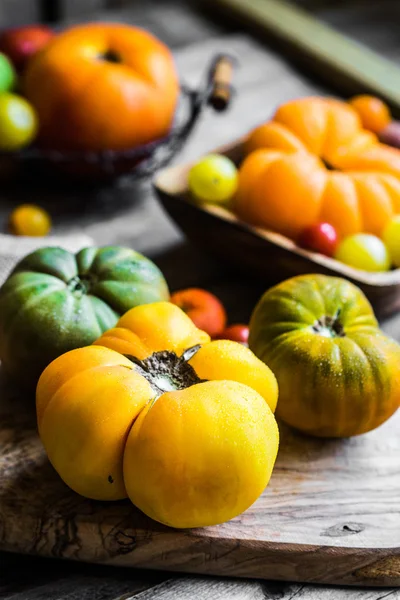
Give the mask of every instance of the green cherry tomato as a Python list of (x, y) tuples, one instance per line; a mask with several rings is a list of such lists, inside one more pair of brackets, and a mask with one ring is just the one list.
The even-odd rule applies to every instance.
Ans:
[(391, 263), (388, 250), (383, 242), (376, 236), (369, 234), (356, 234), (347, 237), (339, 245), (335, 254), (336, 259), (352, 267), (366, 271), (374, 272), (381, 271), (386, 271), (390, 269)]
[(0, 94), (0, 150), (13, 151), (18, 150), (30, 144), (36, 135), (38, 127), (38, 122), (35, 110), (27, 100), (17, 95), (9, 93)]
[(396, 215), (388, 224), (385, 228), (382, 235), (383, 240), (387, 247), (391, 258), (392, 263), (397, 267), (400, 267), (400, 215)]
[(16, 85), (17, 77), (15, 70), (12, 64), (5, 54), (0, 53), (0, 92), (7, 92), (13, 89)]
[(214, 154), (210, 154), (202, 159), (193, 166), (189, 173), (189, 188), (194, 197), (199, 201), (220, 204), (226, 204), (233, 196), (236, 191), (238, 182), (238, 177), (237, 170), (233, 162), (228, 158), (222, 155)]

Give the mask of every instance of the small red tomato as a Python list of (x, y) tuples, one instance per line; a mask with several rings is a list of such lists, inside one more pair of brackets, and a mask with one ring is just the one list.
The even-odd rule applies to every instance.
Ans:
[(225, 328), (227, 318), (225, 310), (221, 302), (216, 296), (205, 290), (197, 288), (189, 288), (174, 293), (171, 297), (170, 301), (180, 307), (192, 320), (198, 328), (208, 333), (213, 338), (219, 335), (221, 331)]
[(7, 55), (18, 71), (22, 71), (31, 57), (43, 48), (55, 37), (55, 33), (51, 29), (45, 25), (30, 25), (4, 30), (0, 35), (0, 51)]
[(219, 339), (231, 340), (242, 344), (248, 346), (249, 329), (248, 325), (242, 324), (235, 324), (228, 327), (220, 334), (218, 336)]
[(306, 249), (321, 253), (327, 256), (333, 256), (336, 250), (338, 243), (338, 235), (334, 227), (328, 223), (324, 222), (322, 223), (318, 223), (303, 230), (297, 241), (298, 245)]

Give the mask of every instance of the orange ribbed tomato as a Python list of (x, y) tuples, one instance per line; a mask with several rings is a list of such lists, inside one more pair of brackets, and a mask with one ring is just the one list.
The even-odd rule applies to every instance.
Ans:
[(242, 164), (239, 173), (239, 187), (232, 207), (240, 218), (255, 225), (270, 228), (295, 239), (304, 228), (319, 222), (330, 222), (342, 237), (361, 231), (379, 235), (394, 214), (400, 213), (400, 151), (379, 143), (374, 133), (362, 129), (359, 116), (353, 108), (346, 103), (324, 98), (305, 98), (280, 106), (272, 121), (257, 128), (251, 133), (245, 144), (245, 149), (249, 154)]
[(43, 143), (54, 148), (101, 150), (109, 149), (120, 150), (140, 145), (165, 136), (170, 129), (178, 96), (179, 87), (172, 56), (168, 48), (152, 35), (138, 28), (121, 24), (105, 24), (99, 23), (73, 27), (55, 38), (50, 44), (29, 63), (24, 80), (24, 90), (27, 97), (37, 110), (40, 123), (40, 136)]

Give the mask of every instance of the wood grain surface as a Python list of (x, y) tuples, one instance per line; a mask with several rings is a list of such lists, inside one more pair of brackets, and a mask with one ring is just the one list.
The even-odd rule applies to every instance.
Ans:
[[(123, 243), (149, 254), (163, 269), (173, 289), (199, 284), (217, 293), (225, 301), (231, 321), (245, 320), (269, 282), (240, 275), (188, 244), (157, 203), (147, 184), (120, 188), (82, 189), (72, 186), (56, 190), (44, 181), (41, 188), (33, 189), (23, 182), (11, 189), (1, 189), (0, 227), (4, 227), (10, 209), (18, 202), (35, 201), (47, 207), (53, 216), (56, 232), (85, 231), (99, 243)], [(337, 583), (334, 562), (340, 552), (336, 543), (358, 546), (363, 551), (373, 531), (391, 528), (391, 540), (368, 559), (367, 575), (390, 576), (391, 581), (399, 577), (399, 564), (381, 557), (400, 541), (395, 521), (399, 495), (393, 488), (377, 509), (365, 499), (368, 493), (377, 498), (384, 485), (395, 486), (398, 481), (398, 434), (388, 434), (397, 424), (393, 422), (365, 439), (375, 448), (372, 460), (367, 457), (363, 439), (344, 442), (344, 455), (337, 444), (328, 443), (315, 461), (316, 447), (305, 445), (301, 460), (310, 472), (305, 478), (298, 472), (297, 484), (307, 496), (307, 504), (292, 508), (297, 488), (277, 501), (284, 519), (296, 517), (301, 529), (310, 527), (314, 535), (334, 527), (330, 534), (319, 536), (319, 545), (327, 550), (324, 559), (325, 579)], [(321, 92), (322, 88), (303, 73), (299, 73), (276, 53), (243, 34), (221, 35), (233, 30), (226, 19), (219, 22), (176, 1), (159, 3), (149, 0), (134, 3), (121, 12), (110, 13), (112, 19), (136, 22), (148, 27), (170, 44), (180, 48), (176, 55), (182, 79), (196, 83), (208, 58), (216, 51), (229, 49), (237, 52), (242, 64), (235, 81), (239, 91), (230, 111), (221, 117), (209, 112), (176, 162), (191, 160), (208, 149), (239, 137), (250, 127), (269, 116), (279, 102), (301, 95)], [(0, 598), (6, 600), (41, 600), (46, 598), (112, 600), (129, 598), (226, 599), (259, 600), (263, 599), (362, 600), (399, 599), (400, 591), (393, 589), (353, 589), (291, 583), (174, 576), (163, 572), (123, 569), (0, 553)], [(2, 417), (1, 440), (14, 450), (0, 463), (4, 479), (0, 482), (0, 509), (6, 517), (1, 520), (0, 531), (3, 541), (13, 530), (18, 539), (11, 544), (15, 550), (29, 534), (30, 549), (46, 552), (52, 546), (52, 555), (74, 558), (81, 552), (80, 540), (73, 516), (79, 516), (78, 522), (92, 535), (100, 536), (95, 512), (103, 509), (66, 492), (66, 488), (58, 482), (45, 503), (45, 512), (37, 518), (38, 489), (47, 481), (59, 481), (46, 462), (36, 438), (33, 409), (9, 393), (8, 398), (16, 401), (7, 423)], [(322, 16), (361, 39), (366, 35), (374, 47), (395, 56), (400, 55), (397, 26), (390, 27), (392, 10), (399, 10), (393, 0), (330, 2), (324, 9), (321, 2), (311, 2)], [(115, 555), (116, 548), (128, 552), (111, 559), (112, 564), (129, 561), (129, 550), (137, 541), (143, 545), (148, 538), (131, 525), (143, 519), (125, 503), (112, 507), (102, 523), (109, 533), (103, 540)], [(188, 532), (183, 539), (196, 550), (189, 567), (198, 570), (205, 561), (212, 569), (216, 556), (199, 532)], [(325, 493), (316, 474), (319, 468), (338, 453), (344, 457), (343, 478), (340, 471), (335, 472), (336, 489)], [(162, 564), (180, 550), (169, 531), (156, 531), (152, 537), (169, 543), (157, 560)], [(281, 461), (290, 456), (291, 465), (299, 459), (293, 455), (297, 442), (289, 437), (287, 449), (280, 459), (278, 475), (288, 484), (288, 472)], [(354, 470), (362, 467), (365, 478), (363, 498), (357, 503), (352, 495), (356, 488)], [(19, 457), (28, 456), (18, 478), (10, 477), (16, 457), (15, 440), (20, 440)], [(400, 340), (400, 315), (383, 322), (383, 328)], [(382, 446), (384, 456), (392, 457), (385, 465), (385, 474), (377, 479)], [(228, 537), (218, 556), (225, 554), (228, 561), (232, 538)], [(292, 581), (300, 576), (290, 559), (287, 564)], [(309, 561), (320, 552), (308, 547), (302, 555)], [(334, 519), (334, 499), (340, 503), (340, 520)], [(329, 524), (323, 524), (317, 509), (321, 504)], [(257, 552), (260, 542), (258, 538), (250, 544), (250, 552)], [(356, 531), (365, 522), (376, 524), (361, 531)], [(260, 527), (256, 518), (250, 530), (257, 532)], [(104, 550), (101, 544), (95, 559), (100, 559)], [(350, 497), (343, 491), (344, 483), (350, 487)], [(347, 557), (342, 557), (342, 569), (347, 568)], [(31, 511), (24, 510), (31, 497)], [(361, 523), (359, 508), (367, 520)], [(18, 517), (27, 513), (27, 522)], [(249, 559), (250, 568), (254, 568), (254, 559)], [(232, 567), (232, 576), (240, 574)], [(306, 567), (305, 576), (312, 578)], [(275, 493), (272, 485), (267, 493)], [(292, 551), (289, 559), (297, 558)]]
[(140, 600), (338, 600), (399, 600), (400, 590), (393, 590), (372, 588), (366, 589), (328, 587), (315, 584), (307, 585), (295, 583), (240, 580), (240, 579), (193, 576), (177, 576), (169, 573), (131, 569), (122, 569), (23, 556), (3, 553), (0, 557), (0, 564), (2, 568), (2, 577), (0, 581), (0, 600), (127, 600), (131, 599)]

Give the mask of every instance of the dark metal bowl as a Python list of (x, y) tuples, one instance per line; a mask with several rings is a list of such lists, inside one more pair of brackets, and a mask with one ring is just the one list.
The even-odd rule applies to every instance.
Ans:
[(234, 61), (230, 56), (219, 54), (212, 59), (201, 84), (198, 89), (191, 89), (181, 84), (180, 96), (172, 128), (166, 137), (141, 146), (122, 151), (101, 151), (97, 152), (81, 151), (59, 151), (32, 146), (15, 153), (0, 152), (0, 175), (43, 174), (44, 171), (48, 177), (64, 175), (88, 181), (108, 181), (125, 177), (140, 179), (150, 176), (161, 167), (165, 166), (182, 147), (198, 120), (203, 109), (208, 105), (219, 111), (224, 110), (229, 102), (221, 102), (221, 98), (214, 94), (216, 85), (215, 74), (221, 61)]

